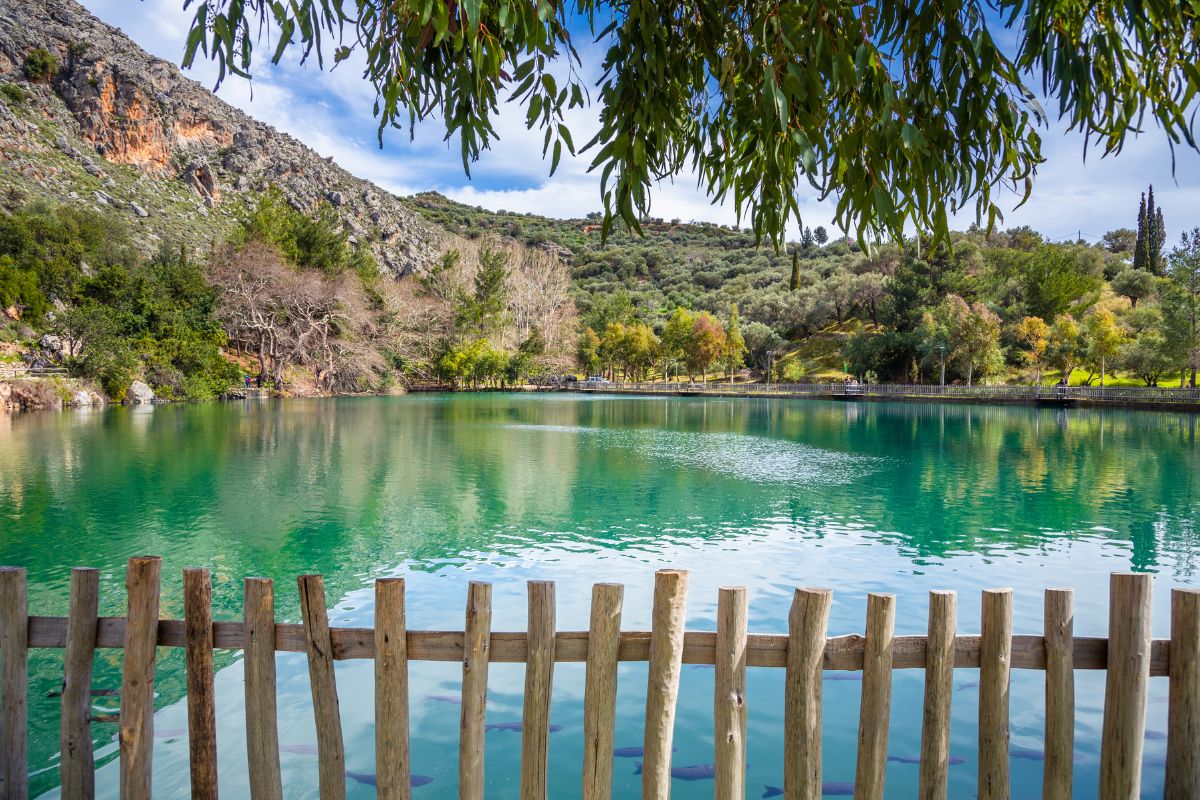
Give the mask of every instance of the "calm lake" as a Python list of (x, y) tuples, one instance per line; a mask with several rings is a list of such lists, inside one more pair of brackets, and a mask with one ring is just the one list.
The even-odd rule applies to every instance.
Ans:
[[(215, 404), (0, 416), (0, 563), (27, 566), (31, 614), (65, 614), (70, 566), (101, 568), (101, 614), (124, 614), (123, 563), (134, 554), (163, 555), (164, 615), (182, 616), (181, 569), (196, 564), (213, 570), (216, 619), (239, 619), (243, 576), (274, 577), (279, 618), (298, 622), (297, 574), (322, 572), (336, 625), (371, 625), (373, 578), (405, 575), (410, 629), (461, 629), (468, 580), (494, 582), (494, 630), (524, 630), (526, 579), (556, 580), (559, 630), (586, 630), (592, 582), (625, 583), (624, 628), (649, 629), (653, 570), (667, 566), (690, 569), (689, 628), (714, 630), (718, 586), (748, 585), (752, 632), (785, 632), (792, 589), (802, 584), (834, 588), (830, 635), (863, 631), (867, 591), (897, 593), (897, 634), (924, 633), (929, 589), (959, 590), (959, 632), (978, 632), (981, 588), (1014, 587), (1014, 632), (1041, 632), (1042, 588), (1076, 589), (1076, 635), (1106, 635), (1107, 574), (1131, 569), (1156, 573), (1154, 635), (1167, 636), (1169, 589), (1197, 583), (1200, 506), (1200, 420), (1187, 414), (950, 405), (730, 399), (622, 398), (488, 394)], [(453, 663), (412, 665), (412, 772), (433, 779), (414, 791), (417, 798), (457, 798), (458, 669)], [(288, 797), (317, 797), (317, 774), (305, 656), (278, 656), (283, 779)], [(186, 798), (188, 782), (182, 651), (159, 650), (154, 795)], [(783, 669), (750, 669), (748, 797), (782, 784)], [(337, 663), (351, 797), (373, 797), (372, 666), (363, 661)], [(40, 650), (31, 655), (31, 767), (36, 793), (57, 794), (58, 709), (61, 651)], [(583, 665), (559, 664), (555, 672), (550, 795), (577, 797), (582, 760)], [(1011, 711), (1014, 797), (1041, 796), (1042, 673), (1014, 670)], [(916, 797), (922, 676), (906, 669), (894, 678), (888, 797)], [(219, 652), (217, 682), (221, 790), (228, 797), (246, 796), (240, 652)], [(852, 782), (860, 682), (829, 672), (825, 688), (825, 780)], [(713, 670), (685, 666), (676, 729), (676, 766), (711, 763)], [(977, 671), (957, 671), (952, 730), (951, 797), (975, 796)], [(1096, 795), (1103, 675), (1079, 672), (1075, 791)], [(486, 735), (489, 798), (518, 797), (520, 733), (496, 729)], [(646, 665), (620, 667), (617, 748), (641, 745)], [(1165, 678), (1151, 681), (1144, 792), (1161, 794), (1166, 710)], [(488, 723), (521, 720), (522, 665), (500, 664), (491, 668)], [(96, 724), (99, 796), (116, 797), (115, 724)], [(619, 797), (639, 797), (638, 758), (617, 758), (614, 784)], [(95, 687), (119, 688), (120, 650), (98, 652)], [(677, 798), (712, 797), (711, 780), (673, 781)], [(119, 698), (99, 695), (94, 713), (114, 714)]]

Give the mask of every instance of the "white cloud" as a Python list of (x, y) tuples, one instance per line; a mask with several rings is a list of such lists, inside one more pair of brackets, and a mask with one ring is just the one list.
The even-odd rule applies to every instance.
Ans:
[[(599, 175), (587, 173), (590, 157), (564, 155), (556, 175), (548, 177), (549, 163), (541, 158), (542, 134), (525, 130), (523, 110), (505, 105), (494, 121), (500, 139), (472, 165), (470, 180), (463, 173), (458, 140), (444, 141), (444, 127), (438, 119), (421, 123), (410, 141), (410, 131), (385, 130), (383, 150), (377, 147), (377, 123), (371, 116), (375, 90), (361, 76), (361, 64), (351, 61), (323, 73), (313, 64), (301, 66), (291, 54), (276, 68), (259, 61), (253, 85), (234, 77), (225, 81), (218, 95), (264, 122), (286, 131), (354, 173), (402, 195), (432, 189), (470, 205), (564, 217), (578, 217), (600, 208)], [(1121, 156), (1101, 159), (1094, 150), (1084, 163), (1081, 137), (1056, 126), (1043, 134), (1047, 163), (1038, 171), (1031, 200), (1018, 210), (1010, 210), (1020, 198), (1004, 197), (1005, 226), (1028, 225), (1053, 238), (1083, 234), (1094, 237), (1114, 228), (1134, 226), (1139, 193), (1152, 182), (1164, 212), (1171, 240), (1200, 221), (1188, 215), (1200, 206), (1200, 154), (1178, 149), (1175, 176), (1164, 134), (1154, 128), (1129, 143)], [(181, 0), (84, 0), (85, 5), (101, 18), (124, 29), (139, 44), (156, 55), (178, 64), (192, 13), (183, 11)], [(659, 217), (734, 223), (736, 215), (732, 207), (712, 205), (696, 184), (694, 175), (682, 175), (655, 188), (652, 213)], [(569, 121), (576, 143), (587, 142), (597, 126), (594, 109), (570, 111)], [(832, 202), (818, 204), (810, 192), (800, 202), (806, 224), (831, 226)], [(597, 47), (581, 48), (585, 74), (595, 75), (601, 55)], [(212, 86), (216, 69), (205, 61), (190, 72), (193, 78)], [(972, 212), (957, 217), (956, 224), (965, 227), (975, 219)]]

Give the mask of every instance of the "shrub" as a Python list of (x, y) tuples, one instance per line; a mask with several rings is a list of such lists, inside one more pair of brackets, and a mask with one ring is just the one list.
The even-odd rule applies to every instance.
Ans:
[(39, 47), (33, 49), (26, 54), (23, 66), (25, 74), (30, 81), (41, 81), (49, 79), (58, 69), (58, 58), (44, 48)]
[(10, 105), (20, 105), (27, 99), (27, 95), (25, 91), (15, 84), (5, 83), (0, 86), (0, 92)]
[(63, 401), (59, 388), (54, 382), (36, 379), (13, 382), (12, 387), (11, 402), (26, 409), (34, 409), (51, 408), (61, 406)]

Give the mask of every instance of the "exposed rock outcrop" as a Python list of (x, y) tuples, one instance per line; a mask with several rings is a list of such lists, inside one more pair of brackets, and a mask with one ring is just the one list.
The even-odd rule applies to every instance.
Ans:
[[(121, 32), (105, 24), (73, 0), (36, 0), (0, 4), (0, 83), (17, 84), (28, 97), (21, 103), (0, 95), (0, 190), (16, 190), (60, 202), (77, 202), (124, 214), (134, 220), (147, 250), (156, 249), (160, 238), (168, 234), (201, 245), (225, 234), (235, 221), (237, 211), (268, 185), (276, 185), (292, 205), (306, 211), (322, 200), (333, 205), (347, 232), (371, 247), (383, 272), (398, 276), (429, 264), (439, 255), (443, 232), (412, 210), (402, 199), (352, 175), (288, 135), (255, 120), (221, 100), (167, 62), (147, 54)], [(60, 67), (48, 83), (29, 84), (20, 69), (26, 52), (41, 46), (56, 54)]]
[(152, 388), (141, 380), (136, 380), (132, 382), (126, 394), (126, 400), (131, 403), (138, 404), (152, 403), (155, 399), (155, 394)]

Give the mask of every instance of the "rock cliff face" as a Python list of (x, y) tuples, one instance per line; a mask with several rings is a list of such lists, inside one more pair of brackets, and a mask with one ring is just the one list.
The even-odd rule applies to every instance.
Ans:
[[(100, 21), (73, 0), (27, 0), (0, 3), (0, 88), (16, 87), (0, 94), (0, 191), (92, 206), (124, 214), (137, 223), (141, 242), (151, 250), (161, 238), (181, 239), (201, 245), (228, 232), (240, 210), (262, 189), (275, 184), (295, 207), (308, 210), (323, 199), (331, 203), (354, 240), (370, 245), (383, 271), (398, 277), (433, 262), (444, 234), (397, 197), (364, 180), (355, 177), (293, 138), (243, 114), (182, 74), (175, 66), (144, 52), (124, 34)], [(46, 79), (31, 81), (23, 68), (27, 54), (40, 47), (57, 57), (57, 69)]]

